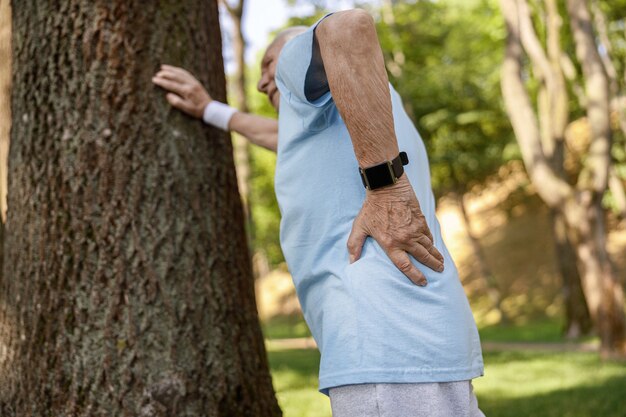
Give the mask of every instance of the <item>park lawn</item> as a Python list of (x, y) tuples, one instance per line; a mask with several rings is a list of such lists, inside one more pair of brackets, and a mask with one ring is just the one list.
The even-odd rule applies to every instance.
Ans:
[(270, 340), (283, 339), (306, 337), (311, 337), (310, 331), (302, 315), (300, 314), (293, 314), (295, 315), (281, 316), (277, 316), (267, 320), (261, 321), (262, 330), (265, 338)]
[[(527, 322), (504, 325), (479, 326), (480, 340), (486, 342), (558, 343), (567, 341), (563, 336), (562, 329), (563, 325), (561, 317), (543, 317)], [(271, 340), (307, 337), (312, 336), (302, 316), (302, 314), (287, 316), (278, 316), (262, 322), (262, 327), (265, 338)], [(586, 342), (594, 340), (594, 337), (584, 337), (574, 342)]]
[(571, 342), (575, 343), (597, 341), (597, 337), (593, 336), (584, 336), (575, 340), (568, 340), (564, 337), (563, 330), (563, 320), (559, 317), (543, 317), (531, 321), (506, 325), (501, 325), (479, 326), (480, 338), (482, 342), (506, 342), (535, 343), (560, 343)]
[[(485, 376), (473, 381), (480, 407), (487, 417), (626, 417), (626, 363), (603, 363), (595, 353), (486, 352), (484, 356), (485, 362)], [(317, 391), (317, 373), (320, 355), (316, 349), (272, 350), (268, 352), (272, 375), (279, 403), (286, 417), (331, 417), (329, 398)]]

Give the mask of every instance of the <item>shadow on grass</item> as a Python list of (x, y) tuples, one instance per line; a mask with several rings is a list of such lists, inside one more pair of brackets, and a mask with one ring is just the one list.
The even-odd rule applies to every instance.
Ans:
[(626, 378), (614, 377), (606, 380), (600, 385), (586, 386), (582, 385), (573, 388), (558, 390), (543, 394), (516, 398), (494, 398), (487, 395), (478, 395), (479, 404), (481, 409), (487, 417), (524, 417), (528, 416), (553, 417), (626, 417)]

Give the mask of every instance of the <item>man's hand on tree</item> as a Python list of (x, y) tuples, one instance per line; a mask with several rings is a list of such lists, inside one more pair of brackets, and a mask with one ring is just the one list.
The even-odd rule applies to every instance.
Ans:
[(396, 267), (408, 277), (413, 283), (423, 286), (427, 284), (425, 276), (415, 266), (411, 261), (408, 254), (412, 255), (416, 260), (438, 272), (443, 271), (443, 257), (433, 244), (433, 238), (414, 192), (405, 173), (396, 184), (375, 190), (367, 190), (366, 198), (361, 210), (354, 220), (352, 230), (347, 243), (351, 263), (359, 259), (366, 237), (371, 235), (385, 251)]
[(204, 110), (212, 99), (206, 90), (198, 80), (190, 73), (184, 69), (177, 67), (164, 64), (152, 79), (153, 83), (163, 88), (169, 92), (166, 96), (167, 101), (174, 107), (196, 118), (202, 118)]

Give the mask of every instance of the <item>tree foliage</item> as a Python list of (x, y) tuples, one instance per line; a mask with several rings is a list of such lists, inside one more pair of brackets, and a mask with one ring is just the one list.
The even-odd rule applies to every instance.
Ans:
[(377, 28), (385, 54), (397, 47), (403, 51), (405, 59), (400, 76), (390, 74), (390, 79), (404, 100), (428, 148), (434, 190), (438, 194), (454, 189), (462, 192), (473, 184), (483, 181), (507, 160), (520, 158), (500, 97), (499, 68), (503, 53), (504, 28), (500, 16), (493, 2), (484, 0), (467, 2), (445, 1), (423, 1), (412, 3), (398, 3), (394, 6), (395, 28), (380, 21)]

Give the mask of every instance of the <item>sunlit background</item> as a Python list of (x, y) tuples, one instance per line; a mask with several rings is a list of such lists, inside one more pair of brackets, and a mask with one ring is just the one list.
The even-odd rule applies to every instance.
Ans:
[[(261, 114), (275, 116), (266, 99), (255, 90), (262, 52), (277, 30), (295, 24), (311, 24), (328, 11), (365, 7), (375, 18), (390, 80), (400, 93), (428, 148), (439, 219), (445, 240), (455, 260), (481, 332), (487, 374), (474, 382), (479, 401), (487, 416), (622, 416), (626, 407), (626, 367), (621, 363), (599, 361), (598, 339), (567, 317), (566, 301), (573, 290), (561, 274), (576, 258), (565, 258), (555, 241), (550, 209), (538, 193), (537, 185), (528, 175), (501, 93), (501, 69), (505, 54), (506, 27), (498, 1), (437, 1), (301, 2), (247, 0), (244, 6), (242, 33), (246, 41), (246, 96), (248, 109)], [(275, 387), (286, 416), (330, 417), (329, 401), (316, 391), (318, 354), (302, 316), (293, 286), (278, 243), (279, 216), (272, 189), (274, 154), (250, 145), (236, 155), (239, 177), (247, 175), (243, 197), (252, 212), (248, 226), (252, 237), (259, 311), (268, 345)], [(564, 2), (557, 2), (560, 24), (563, 70), (567, 85), (569, 113), (564, 136), (564, 160), (560, 167), (568, 184), (575, 184), (589, 151), (590, 135), (586, 117), (583, 73), (577, 58)], [(622, 283), (626, 274), (626, 244), (624, 187), (626, 175), (623, 107), (613, 107), (612, 187), (604, 193), (603, 202), (608, 228), (606, 244)], [(590, 1), (593, 12), (598, 36), (597, 44), (606, 65), (610, 61), (617, 77), (613, 100), (623, 100), (626, 50), (625, 2)], [(238, 83), (236, 60), (233, 54), (233, 24), (227, 9), (221, 6), (221, 17), (231, 105), (238, 105), (233, 94)], [(523, 79), (538, 119), (547, 118), (540, 107), (541, 77), (527, 57), (524, 61)], [(528, 1), (539, 42), (547, 52), (547, 1)], [(609, 43), (610, 57), (602, 40)]]

